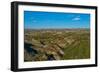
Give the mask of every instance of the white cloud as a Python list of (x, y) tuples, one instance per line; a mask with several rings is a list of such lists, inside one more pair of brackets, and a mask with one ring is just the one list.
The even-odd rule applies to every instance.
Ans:
[(78, 17), (75, 17), (71, 20), (77, 21), (81, 20), (80, 19), (79, 15)]

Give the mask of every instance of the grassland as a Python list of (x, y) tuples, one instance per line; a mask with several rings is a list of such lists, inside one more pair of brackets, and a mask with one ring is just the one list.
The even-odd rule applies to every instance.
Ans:
[(71, 60), (78, 59), (86, 59), (90, 58), (90, 30), (88, 29), (45, 29), (35, 30), (29, 29), (25, 29), (24, 36), (24, 60), (25, 62), (32, 61), (41, 61), (56, 60), (69, 60), (73, 59)]

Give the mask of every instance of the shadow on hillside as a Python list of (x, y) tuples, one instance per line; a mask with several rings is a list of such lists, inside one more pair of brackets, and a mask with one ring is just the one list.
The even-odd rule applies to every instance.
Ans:
[(24, 43), (24, 48), (27, 52), (33, 56), (34, 56), (38, 53), (37, 50), (36, 50), (33, 48), (32, 47), (33, 45), (29, 43), (25, 42)]

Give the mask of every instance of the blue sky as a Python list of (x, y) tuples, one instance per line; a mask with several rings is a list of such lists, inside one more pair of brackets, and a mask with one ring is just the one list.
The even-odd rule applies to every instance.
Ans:
[(90, 28), (90, 14), (76, 13), (68, 13), (54, 12), (44, 12), (30, 11), (24, 11), (24, 28), (27, 29), (55, 29), (59, 28), (57, 29), (68, 28)]

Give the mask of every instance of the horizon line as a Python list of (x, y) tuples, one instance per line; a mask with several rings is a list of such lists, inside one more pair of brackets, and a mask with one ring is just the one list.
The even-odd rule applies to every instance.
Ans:
[(36, 30), (47, 29), (91, 29), (89, 28), (23, 28), (26, 29), (31, 29)]

